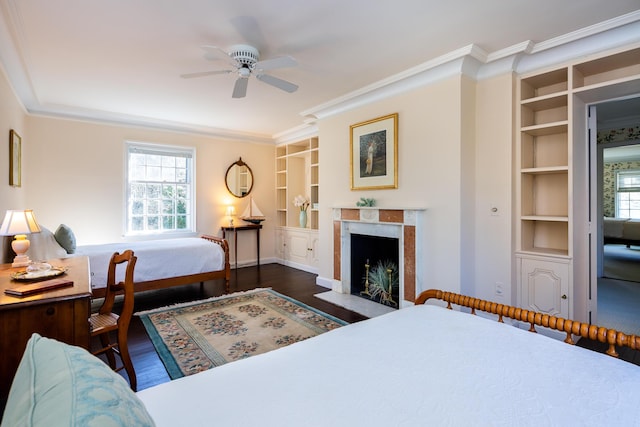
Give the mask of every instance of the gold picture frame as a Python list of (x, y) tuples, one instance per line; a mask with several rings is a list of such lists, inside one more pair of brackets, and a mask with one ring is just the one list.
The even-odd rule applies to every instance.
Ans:
[(9, 185), (16, 187), (21, 187), (21, 138), (17, 132), (13, 130), (10, 130), (9, 161)]
[(394, 189), (398, 187), (398, 112), (389, 115), (358, 123), (350, 126), (350, 140), (351, 190), (363, 190)]

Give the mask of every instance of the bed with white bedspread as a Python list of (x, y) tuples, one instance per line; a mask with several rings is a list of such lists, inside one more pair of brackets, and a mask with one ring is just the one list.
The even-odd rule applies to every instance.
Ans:
[(489, 319), (431, 305), (416, 305), (329, 332), (285, 348), (231, 363), (144, 390), (137, 394), (158, 426), (188, 425), (193, 426), (221, 425), (230, 426), (354, 426), (495, 425), (499, 426), (638, 425), (640, 418), (640, 367), (620, 360)]
[[(109, 261), (114, 252), (121, 252), (128, 249), (132, 249), (138, 258), (134, 274), (135, 292), (221, 279), (225, 281), (225, 291), (228, 292), (230, 276), (229, 249), (227, 241), (217, 236), (203, 235), (196, 237), (173, 238), (76, 246), (74, 234), (68, 226), (61, 224), (54, 233), (41, 225), (42, 232), (30, 235), (31, 246), (27, 254), (34, 262), (83, 255), (89, 258), (93, 297), (103, 297), (106, 286), (106, 278)], [(0, 262), (9, 263), (15, 255), (10, 248), (11, 238), (5, 236), (0, 247)]]
[[(144, 241), (112, 243), (106, 244), (78, 246), (74, 255), (83, 255), (89, 257), (92, 291), (95, 296), (103, 296), (106, 283), (109, 261), (113, 253), (131, 249), (137, 257), (137, 261), (134, 273), (134, 280), (137, 292), (145, 290), (222, 278), (226, 280), (226, 290), (228, 291), (229, 270), (228, 247), (222, 239), (212, 236), (202, 236), (201, 238), (191, 237)], [(116, 280), (123, 280), (123, 277), (116, 277)], [(124, 270), (118, 273), (124, 276)]]

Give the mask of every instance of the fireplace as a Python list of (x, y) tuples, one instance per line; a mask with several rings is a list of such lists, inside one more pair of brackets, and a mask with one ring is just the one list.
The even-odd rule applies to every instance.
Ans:
[[(384, 209), (363, 207), (363, 208), (333, 208), (334, 230), (334, 270), (332, 290), (343, 294), (360, 296), (364, 289), (363, 276), (366, 282), (366, 264), (371, 275), (376, 267), (376, 275), (392, 269), (390, 281), (397, 282), (397, 294), (393, 291), (390, 295), (399, 308), (412, 305), (417, 295), (423, 290), (422, 281), (422, 273), (423, 263), (418, 261), (422, 258), (422, 220), (424, 209)], [(384, 265), (378, 269), (379, 261), (384, 263), (387, 257), (380, 259), (370, 252), (368, 247), (374, 245), (374, 241), (385, 243), (393, 241), (398, 255), (393, 252), (391, 262), (396, 259), (397, 271), (393, 272), (393, 267), (388, 268)], [(352, 243), (353, 235), (373, 237), (373, 240), (365, 240), (365, 249), (360, 248), (358, 243)], [(394, 306), (386, 295), (382, 301)], [(379, 253), (388, 250), (376, 248), (373, 252)]]
[(385, 237), (357, 234), (351, 234), (351, 281), (350, 294), (395, 308), (399, 307), (399, 238)]

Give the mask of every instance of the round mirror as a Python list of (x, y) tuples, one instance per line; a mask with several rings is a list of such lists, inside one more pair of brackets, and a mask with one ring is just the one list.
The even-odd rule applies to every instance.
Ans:
[(253, 185), (253, 175), (249, 166), (240, 158), (239, 160), (230, 165), (226, 172), (225, 181), (228, 191), (236, 197), (241, 198), (246, 196), (251, 192)]

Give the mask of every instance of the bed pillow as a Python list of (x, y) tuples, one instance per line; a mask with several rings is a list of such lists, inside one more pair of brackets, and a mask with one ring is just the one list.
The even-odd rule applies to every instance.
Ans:
[(105, 363), (82, 348), (65, 344), (34, 333), (28, 342), (11, 387), (2, 422), (2, 426), (115, 426), (154, 426), (154, 423), (143, 404), (130, 388), (124, 378), (111, 370)]
[(76, 239), (74, 234), (70, 227), (64, 224), (60, 224), (56, 230), (54, 236), (59, 245), (65, 249), (68, 254), (73, 254), (76, 250)]

